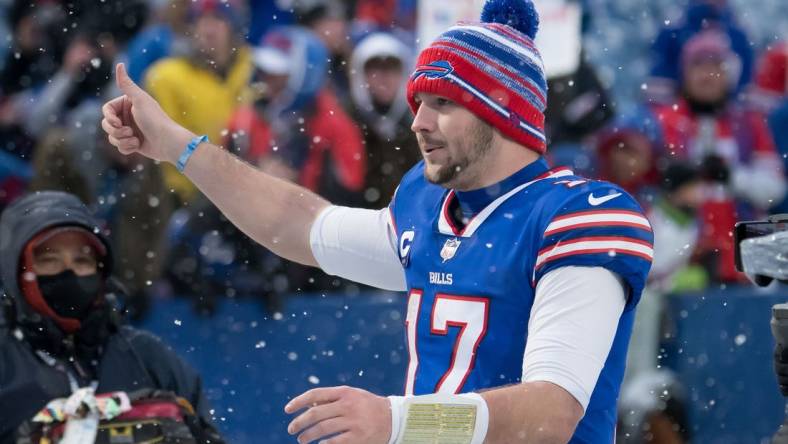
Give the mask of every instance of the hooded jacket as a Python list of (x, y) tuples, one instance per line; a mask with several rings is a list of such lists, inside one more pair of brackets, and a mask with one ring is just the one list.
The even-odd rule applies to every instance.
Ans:
[(208, 408), (201, 389), (201, 378), (153, 335), (122, 325), (110, 302), (111, 296), (106, 293), (74, 334), (66, 334), (52, 319), (42, 315), (31, 306), (20, 290), (19, 274), (23, 252), (30, 240), (43, 231), (59, 226), (75, 226), (90, 230), (107, 248), (107, 257), (104, 261), (103, 274), (108, 277), (112, 269), (110, 243), (87, 208), (73, 195), (61, 192), (46, 191), (26, 196), (9, 206), (0, 219), (0, 273), (4, 286), (2, 310), (4, 315), (0, 320), (0, 444), (11, 444), (20, 425), (31, 418), (52, 399), (71, 395), (69, 373), (82, 387), (97, 381), (96, 392), (131, 391), (148, 388), (170, 391), (188, 400), (201, 417), (199, 427), (214, 443), (221, 442), (209, 422)]
[[(405, 91), (408, 78), (413, 68), (413, 57), (407, 46), (391, 34), (383, 33), (375, 33), (361, 41), (354, 50), (351, 59), (351, 96), (355, 107), (366, 124), (381, 137), (388, 138), (393, 138), (399, 130), (403, 117), (410, 117)], [(397, 97), (389, 108), (383, 112), (375, 108), (365, 77), (365, 67), (368, 62), (377, 58), (393, 58), (401, 61), (403, 79)]]
[(6, 302), (8, 306), (10, 320), (21, 328), (31, 333), (43, 326), (46, 331), (56, 327), (49, 319), (45, 319), (23, 298), (19, 276), (23, 251), (27, 245), (37, 234), (49, 229), (61, 226), (73, 226), (82, 228), (94, 234), (104, 246), (107, 251), (103, 272), (106, 276), (112, 272), (112, 255), (110, 243), (97, 222), (76, 196), (61, 192), (42, 192), (29, 195), (19, 200), (7, 208), (0, 219), (0, 276), (4, 285)]
[(743, 87), (751, 81), (754, 62), (754, 55), (748, 37), (735, 20), (733, 11), (726, 1), (715, 3), (708, 0), (693, 0), (689, 5), (685, 13), (685, 20), (677, 26), (669, 26), (660, 30), (652, 46), (652, 52), (654, 63), (652, 67), (651, 76), (658, 79), (664, 79), (678, 83), (681, 77), (680, 58), (682, 49), (689, 39), (709, 26), (715, 28), (728, 35), (731, 48), (741, 60), (741, 74), (738, 80), (738, 87)]
[[(388, 33), (378, 32), (365, 37), (356, 47), (351, 58), (350, 80), (351, 85), (350, 94), (352, 100), (354, 120), (359, 123), (363, 133), (367, 154), (367, 170), (365, 182), (364, 206), (377, 209), (387, 205), (402, 177), (421, 157), (416, 138), (410, 128), (413, 117), (407, 102), (405, 91), (408, 78), (412, 71), (414, 61), (410, 49), (393, 35)], [(402, 82), (394, 102), (385, 110), (375, 106), (370, 92), (365, 73), (365, 67), (369, 61), (378, 58), (396, 58), (402, 63)]]

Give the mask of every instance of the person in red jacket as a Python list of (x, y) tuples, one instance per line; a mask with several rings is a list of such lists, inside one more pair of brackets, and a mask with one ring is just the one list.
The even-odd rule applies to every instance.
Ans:
[(661, 127), (664, 140), (664, 155), (670, 160), (685, 160), (698, 167), (707, 183), (705, 200), (700, 213), (703, 219), (699, 242), (700, 248), (705, 254), (712, 277), (721, 282), (739, 281), (741, 277), (735, 271), (733, 259), (732, 227), (736, 221), (766, 210), (784, 197), (786, 186), (782, 166), (764, 117), (760, 114), (745, 107), (733, 97), (741, 71), (741, 61), (731, 49), (729, 38), (717, 30), (708, 30), (697, 35), (688, 41), (682, 52), (682, 93), (672, 104), (654, 106), (653, 110)]
[(252, 88), (255, 99), (251, 104), (240, 108), (234, 113), (228, 126), (229, 130), (225, 146), (266, 171), (348, 204), (356, 202), (363, 190), (366, 171), (366, 154), (360, 130), (342, 108), (336, 97), (326, 85), (327, 51), (320, 41), (308, 30), (298, 27), (279, 27), (265, 36), (261, 46), (255, 50), (253, 58), (255, 67)]

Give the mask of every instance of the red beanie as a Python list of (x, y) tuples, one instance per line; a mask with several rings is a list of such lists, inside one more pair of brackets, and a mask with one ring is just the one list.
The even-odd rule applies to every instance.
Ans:
[(458, 23), (440, 36), (419, 55), (416, 69), (408, 81), (407, 97), (413, 113), (418, 111), (417, 93), (431, 93), (447, 98), (464, 107), (514, 141), (541, 154), (545, 152), (546, 146), (544, 131), (547, 86), (541, 57), (533, 42), (538, 28), (538, 15), (531, 0), (488, 0), (482, 12), (481, 22)]

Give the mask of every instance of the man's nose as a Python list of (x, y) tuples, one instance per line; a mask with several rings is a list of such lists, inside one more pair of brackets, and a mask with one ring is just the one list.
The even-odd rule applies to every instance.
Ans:
[(437, 112), (425, 104), (421, 104), (417, 111), (410, 129), (415, 133), (430, 132), (434, 132), (437, 127)]

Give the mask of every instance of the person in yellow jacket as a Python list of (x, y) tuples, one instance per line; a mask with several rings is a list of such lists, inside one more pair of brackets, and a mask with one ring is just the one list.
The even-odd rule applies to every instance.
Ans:
[[(220, 142), (228, 122), (233, 112), (242, 102), (252, 72), (251, 51), (246, 45), (240, 32), (240, 10), (232, 1), (198, 0), (190, 4), (193, 23), (191, 38), (191, 47), (186, 54), (163, 59), (151, 67), (146, 74), (145, 87), (172, 119), (195, 133), (208, 135), (212, 141)], [(162, 165), (165, 181), (169, 189), (173, 189), (183, 204), (190, 201), (196, 196), (197, 189), (171, 165)]]

